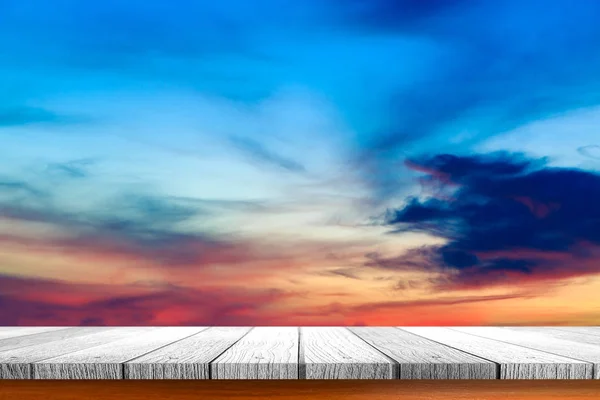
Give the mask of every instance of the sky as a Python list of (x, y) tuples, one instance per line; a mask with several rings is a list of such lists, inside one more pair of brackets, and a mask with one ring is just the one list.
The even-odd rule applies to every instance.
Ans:
[(442, 325), (596, 325), (600, 323), (600, 170), (600, 2), (593, 0), (480, 0), (302, 0), (141, 1), (0, 0), (0, 325), (217, 325), (221, 326)]

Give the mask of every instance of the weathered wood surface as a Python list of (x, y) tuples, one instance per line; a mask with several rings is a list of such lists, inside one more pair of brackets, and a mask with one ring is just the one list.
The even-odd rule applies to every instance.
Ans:
[(542, 334), (548, 337), (576, 342), (577, 343), (585, 343), (600, 346), (600, 332), (597, 334), (591, 334), (586, 331), (569, 331), (550, 328), (528, 327), (511, 327), (504, 329), (509, 329), (518, 332), (525, 332)]
[(452, 328), (410, 327), (403, 327), (402, 329), (451, 347), (474, 354), (499, 364), (500, 368), (499, 379), (591, 379), (593, 369), (593, 365), (579, 360), (548, 353), (541, 351), (471, 334)]
[(0, 327), (0, 379), (600, 379), (600, 327), (300, 327), (21, 327)]
[(538, 328), (535, 332), (502, 327), (468, 327), (454, 329), (471, 334), (525, 347), (594, 364), (593, 373), (595, 379), (600, 379), (600, 343), (596, 344), (583, 343), (574, 338), (569, 341), (563, 338), (553, 337), (551, 331), (547, 331), (542, 328)]
[(78, 331), (74, 331), (71, 329), (50, 329), (46, 328), (37, 330), (34, 329), (26, 331), (25, 335), (16, 336), (14, 332), (9, 334), (2, 339), (0, 339), (0, 351), (5, 351), (40, 343), (47, 343), (47, 342), (71, 336), (71, 335), (76, 336), (82, 332)]
[(399, 363), (400, 368), (399, 379), (496, 379), (496, 364), (492, 362), (441, 344), (393, 327), (360, 327), (349, 329), (377, 349)]
[(588, 326), (584, 327), (574, 327), (559, 326), (555, 327), (544, 327), (544, 329), (550, 329), (566, 331), (581, 333), (600, 336), (600, 327), (592, 327)]
[(0, 379), (27, 379), (33, 377), (31, 365), (33, 363), (111, 342), (132, 335), (132, 333), (141, 332), (140, 328), (72, 328), (58, 331), (53, 331), (54, 335), (49, 335), (46, 339), (46, 343), (41, 343), (35, 338), (29, 338), (32, 339), (21, 343), (25, 346), (14, 349), (0, 352)]
[(299, 331), (298, 327), (257, 327), (228, 349), (210, 364), (211, 374), (211, 379), (298, 379)]
[(398, 374), (398, 364), (355, 335), (345, 327), (307, 327), (301, 329), (301, 338), (300, 349), (305, 379), (395, 379)]
[(64, 327), (2, 327), (0, 330), (0, 340), (13, 337), (17, 337), (46, 332), (67, 329)]
[(203, 328), (177, 327), (170, 327), (166, 328), (140, 328), (129, 333), (126, 337), (111, 342), (33, 363), (33, 379), (123, 379), (123, 363), (135, 358), (139, 357), (168, 345), (175, 345), (177, 341), (199, 332)]
[(209, 364), (248, 333), (253, 328), (241, 327), (211, 327), (187, 338), (129, 361), (125, 363), (125, 379), (210, 379), (210, 369)]

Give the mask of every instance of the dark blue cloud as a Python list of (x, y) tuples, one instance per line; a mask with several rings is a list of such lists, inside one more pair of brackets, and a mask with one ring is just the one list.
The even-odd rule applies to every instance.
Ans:
[[(423, 54), (418, 49), (406, 57), (423, 58), (431, 56), (426, 49), (437, 48), (436, 64), (424, 67), (422, 75), (413, 77), (413, 83), (399, 89), (388, 100), (389, 122), (378, 131), (365, 134), (360, 145), (376, 171), (376, 179), (371, 178), (372, 169), (367, 177), (373, 186), (375, 196), (384, 197), (392, 195), (398, 185), (398, 180), (382, 176), (398, 173), (393, 164), (401, 157), (423, 151), (435, 152), (437, 147), (444, 146), (446, 152), (468, 152), (476, 144), (492, 136), (537, 120), (578, 108), (600, 104), (600, 26), (596, 23), (600, 15), (600, 2), (589, 0), (571, 2), (560, 0), (522, 2), (513, 0), (497, 2), (467, 1), (430, 2), (377, 0), (369, 2), (337, 2), (346, 28), (369, 34), (386, 34), (423, 40)], [(454, 142), (449, 140), (451, 136), (466, 132), (470, 134)]]
[(462, 272), (455, 278), (464, 281), (475, 279), (482, 285), (491, 283), (498, 273), (513, 272), (543, 276), (594, 273), (600, 272), (600, 263), (590, 270), (590, 257), (597, 257), (596, 251), (600, 242), (600, 174), (574, 169), (548, 167), (543, 160), (530, 160), (521, 155), (500, 154), (462, 156), (442, 155), (412, 160), (409, 165), (427, 173), (429, 178), (444, 189), (433, 197), (408, 199), (406, 206), (390, 212), (386, 222), (398, 232), (415, 231), (425, 232), (446, 239), (446, 245), (417, 249), (403, 257), (392, 260), (382, 260), (372, 255), (369, 265), (389, 268), (446, 268)]

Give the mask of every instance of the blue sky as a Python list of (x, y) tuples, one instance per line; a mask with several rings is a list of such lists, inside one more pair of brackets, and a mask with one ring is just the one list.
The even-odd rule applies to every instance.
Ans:
[[(518, 176), (489, 175), (540, 219), (557, 204), (584, 204), (547, 194), (552, 181), (599, 183), (600, 151), (597, 128), (600, 117), (600, 3), (594, 1), (352, 0), (161, 1), (0, 0), (0, 205), (2, 212), (0, 270), (8, 278), (68, 281), (72, 286), (112, 281), (114, 294), (141, 280), (186, 286), (180, 270), (232, 291), (240, 262), (268, 290), (314, 290), (317, 297), (347, 289), (346, 279), (353, 279), (353, 293), (361, 303), (382, 301), (381, 292), (398, 293), (385, 282), (413, 281), (401, 274), (425, 275), (423, 289), (403, 291), (412, 299), (429, 298), (450, 287), (473, 290), (472, 281), (497, 283), (496, 270), (514, 272), (514, 263), (480, 256), (490, 246), (466, 244), (476, 222), (455, 204), (426, 203), (427, 189), (433, 184), (463, 187), (463, 196), (481, 196), (486, 205), (500, 201), (475, 183), (478, 172), (498, 163), (507, 168), (531, 159), (532, 185), (540, 190), (522, 195)], [(561, 219), (539, 227), (540, 235), (563, 235), (566, 239), (554, 249), (571, 256), (598, 239), (583, 225), (569, 225)], [(445, 258), (448, 248), (481, 261), (469, 277), (440, 286), (430, 275), (461, 268)], [(538, 261), (520, 260), (540, 280), (593, 275), (587, 259), (575, 275), (542, 265)], [(422, 205), (434, 214), (449, 211), (462, 229), (447, 231), (445, 218), (411, 217)], [(474, 170), (455, 175), (451, 164), (439, 164), (441, 154), (451, 154)], [(541, 249), (525, 238), (519, 244), (500, 240), (500, 251)], [(495, 224), (531, 224), (518, 211)], [(35, 260), (37, 252), (54, 255), (53, 267), (44, 268)], [(94, 263), (109, 253), (116, 264), (103, 273)], [(231, 255), (217, 261), (202, 255), (207, 250)], [(85, 261), (62, 257), (75, 248)], [(567, 213), (571, 221), (585, 221), (585, 213)], [(554, 167), (576, 171), (573, 179), (559, 171), (555, 176)], [(179, 265), (177, 272), (155, 265)], [(190, 257), (173, 257), (180, 249)], [(272, 265), (294, 266), (293, 272)], [(503, 233), (491, 228), (489, 237)], [(515, 282), (530, 282), (517, 275)]]

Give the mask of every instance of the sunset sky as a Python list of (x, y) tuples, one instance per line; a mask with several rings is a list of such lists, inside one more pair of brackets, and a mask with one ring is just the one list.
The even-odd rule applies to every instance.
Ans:
[(205, 1), (181, 0), (0, 0), (0, 325), (600, 325), (600, 83), (600, 2), (595, 0), (301, 0)]

